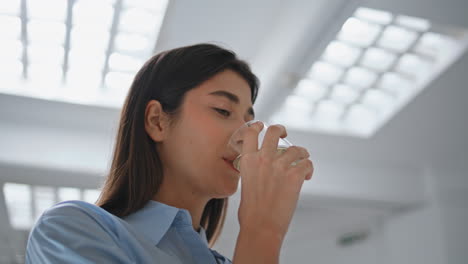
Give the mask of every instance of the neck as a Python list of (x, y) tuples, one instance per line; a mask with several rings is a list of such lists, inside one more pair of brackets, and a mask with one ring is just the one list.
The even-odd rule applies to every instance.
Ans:
[[(208, 198), (201, 195), (197, 195), (196, 193), (189, 189), (190, 186), (170, 182), (165, 180), (172, 177), (166, 177), (159, 189), (157, 194), (153, 198), (153, 200), (178, 208), (188, 210), (191, 216), (192, 220), (192, 225), (194, 229), (198, 231), (200, 228), (200, 222), (205, 206), (209, 200)], [(177, 193), (173, 191), (177, 189)], [(183, 196), (179, 194), (184, 194)]]

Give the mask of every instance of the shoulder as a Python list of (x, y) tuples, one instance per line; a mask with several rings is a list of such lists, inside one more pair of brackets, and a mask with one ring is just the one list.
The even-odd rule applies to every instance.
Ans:
[[(80, 201), (70, 201), (59, 203), (48, 210), (39, 218), (29, 235), (26, 253), (27, 263), (104, 263), (102, 260), (111, 259), (128, 259), (130, 258), (126, 251), (122, 249), (122, 241), (126, 241), (124, 229), (118, 217), (114, 216), (103, 209), (95, 205)], [(107, 260), (105, 263), (111, 263)], [(124, 261), (121, 263), (128, 263)]]
[(85, 228), (89, 231), (96, 232), (98, 229), (101, 233), (103, 231), (110, 234), (116, 234), (120, 224), (119, 218), (99, 207), (93, 204), (81, 201), (68, 201), (57, 204), (45, 211), (41, 217), (40, 216), (32, 230), (41, 229), (48, 232), (60, 232), (65, 231), (71, 233), (74, 231), (82, 230)]
[(82, 217), (86, 218), (87, 217), (94, 218), (97, 220), (102, 220), (108, 218), (113, 218), (114, 216), (103, 209), (93, 204), (88, 203), (83, 201), (65, 201), (67, 202), (62, 202), (55, 205), (49, 209), (44, 212), (40, 219), (48, 218), (53, 217), (64, 217), (68, 216), (72, 217)]

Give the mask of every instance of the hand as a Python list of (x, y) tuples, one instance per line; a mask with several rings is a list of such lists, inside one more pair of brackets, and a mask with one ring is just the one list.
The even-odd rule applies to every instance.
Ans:
[[(308, 159), (310, 155), (305, 148), (296, 146), (289, 147), (283, 154), (277, 154), (277, 147), (279, 139), (288, 136), (285, 127), (281, 125), (273, 125), (268, 128), (260, 150), (258, 150), (258, 135), (263, 126), (263, 123), (254, 123), (245, 133), (241, 161), (240, 175), (241, 179), (241, 198), (238, 216), (241, 230), (252, 230), (266, 232), (278, 236), (281, 242), (286, 234), (298, 201), (300, 191), (304, 180), (310, 180), (313, 173), (313, 166), (312, 161)], [(294, 161), (298, 163), (294, 166), (290, 166)]]

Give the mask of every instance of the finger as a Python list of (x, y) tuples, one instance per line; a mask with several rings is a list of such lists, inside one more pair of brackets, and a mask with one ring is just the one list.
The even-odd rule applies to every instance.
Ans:
[(262, 149), (268, 153), (276, 153), (277, 148), (280, 136), (281, 137), (286, 137), (287, 135), (286, 128), (282, 125), (276, 124), (278, 125), (273, 125), (269, 127), (268, 128), (265, 134), (262, 145)]
[(312, 161), (309, 159), (302, 159), (304, 160), (300, 160), (295, 166), (291, 166), (289, 171), (288, 174), (293, 175), (297, 175), (303, 179), (310, 179), (313, 173), (314, 168), (313, 165)]
[(312, 167), (310, 172), (306, 175), (306, 180), (310, 180), (312, 177), (315, 170), (315, 169), (314, 165), (312, 161), (310, 161), (311, 165), (311, 167)]
[(298, 146), (292, 146), (286, 149), (286, 150), (281, 156), (278, 160), (287, 167), (289, 167), (293, 162), (309, 158), (310, 156), (309, 152), (305, 148)]
[(242, 152), (241, 154), (245, 154), (255, 152), (259, 151), (258, 150), (258, 135), (263, 128), (263, 126), (264, 126), (262, 122), (256, 122), (245, 128), (244, 135), (244, 139), (243, 143)]

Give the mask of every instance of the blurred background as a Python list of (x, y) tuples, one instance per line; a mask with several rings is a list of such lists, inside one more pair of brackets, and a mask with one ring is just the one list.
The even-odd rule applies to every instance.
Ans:
[[(0, 263), (22, 263), (29, 230), (43, 211), (59, 201), (77, 199), (95, 202), (109, 164), (121, 105), (134, 74), (152, 54), (175, 47), (202, 42), (211, 42), (233, 50), (250, 64), (262, 83), (255, 109), (258, 118), (286, 125), (290, 142), (307, 147), (316, 166), (314, 178), (304, 184), (300, 200), (281, 254), (281, 263), (451, 263), (468, 263), (468, 117), (468, 56), (465, 51), (468, 43), (468, 2), (464, 0), (289, 0), (224, 1), (136, 0), (3, 0), (0, 6)], [(232, 258), (238, 230), (237, 215), (238, 193), (233, 197), (223, 233), (215, 249)]]

